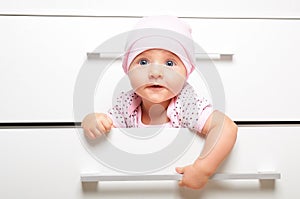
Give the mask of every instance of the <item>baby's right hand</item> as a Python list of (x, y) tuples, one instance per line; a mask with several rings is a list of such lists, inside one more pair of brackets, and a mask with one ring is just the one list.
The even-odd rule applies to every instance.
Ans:
[(106, 114), (100, 113), (90, 113), (92, 114), (88, 114), (83, 120), (81, 124), (81, 126), (83, 129), (86, 136), (91, 139), (96, 139), (96, 138), (101, 136), (101, 135), (109, 132), (113, 126), (113, 122)]

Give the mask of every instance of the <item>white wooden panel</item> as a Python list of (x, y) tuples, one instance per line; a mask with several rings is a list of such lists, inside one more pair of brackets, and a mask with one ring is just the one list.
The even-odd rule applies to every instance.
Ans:
[(193, 33), (195, 41), (207, 52), (212, 52), (217, 50), (220, 52), (232, 52), (234, 55), (232, 61), (214, 61), (222, 80), (225, 89), (226, 101), (226, 112), (235, 120), (300, 120), (300, 107), (298, 103), (300, 99), (300, 79), (298, 78), (300, 62), (298, 58), (300, 49), (300, 20), (194, 20), (190, 20), (189, 22), (193, 28)]
[(104, 20), (98, 19), (77, 18), (27, 17), (0, 17), (1, 34), (0, 41), (0, 66), (1, 70), (0, 77), (0, 89), (1, 93), (0, 104), (0, 121), (8, 122), (45, 121), (73, 121), (73, 92), (77, 76), (86, 58), (86, 53), (92, 51), (104, 41), (115, 35), (129, 30), (137, 19), (108, 19)]
[(296, 0), (283, 1), (285, 0), (267, 0), (263, 1), (255, 0), (249, 0), (245, 1), (233, 0), (222, 1), (218, 0), (204, 1), (195, 1), (191, 0), (174, 2), (170, 0), (166, 1), (153, 0), (145, 5), (141, 5), (140, 1), (120, 1), (112, 0), (114, 1), (94, 0), (87, 1), (81, 0), (46, 1), (30, 0), (25, 2), (21, 2), (16, 0), (7, 0), (0, 3), (0, 13), (29, 14), (37, 14), (84, 15), (129, 16), (140, 16), (160, 14), (171, 14), (184, 17), (300, 17), (300, 2)]
[[(1, 30), (0, 45), (0, 89), (1, 93), (0, 104), (0, 122), (9, 122), (74, 121), (73, 114), (73, 97), (76, 80), (86, 58), (86, 53), (94, 50), (103, 42), (121, 33), (128, 31), (139, 20), (135, 18), (80, 18), (58, 17), (2, 17), (0, 19)], [(226, 100), (226, 112), (233, 120), (300, 120), (300, 107), (298, 103), (300, 99), (300, 85), (298, 77), (300, 63), (298, 56), (300, 41), (300, 20), (251, 20), (229, 19), (225, 20), (215, 19), (185, 19), (193, 28), (193, 34), (196, 42), (208, 53), (234, 53), (233, 60), (213, 60), (223, 83)], [(116, 84), (124, 75), (120, 66), (120, 62), (116, 62), (103, 78), (104, 83), (100, 81), (95, 94), (95, 110), (105, 112), (111, 103), (112, 92), (116, 89)], [(197, 72), (190, 76), (190, 81), (196, 83), (199, 87)], [(202, 61), (198, 69), (203, 70), (207, 64)]]
[[(235, 199), (244, 197), (274, 199), (289, 198), (294, 199), (299, 198), (299, 192), (297, 184), (300, 178), (299, 165), (296, 154), (299, 149), (298, 143), (300, 127), (240, 127), (237, 142), (233, 151), (218, 172), (225, 173), (251, 173), (259, 171), (276, 171), (281, 173), (281, 179), (274, 181), (245, 180), (209, 181), (205, 189), (201, 191), (196, 191), (178, 187), (175, 181), (126, 182), (118, 182), (88, 183), (80, 184), (80, 173), (90, 171), (99, 171), (106, 174), (115, 172), (95, 161), (80, 143), (76, 129), (0, 129), (0, 170), (1, 182), (0, 197), (13, 199), (20, 198), (71, 198), (78, 199), (105, 198), (109, 199), (116, 198), (157, 198), (211, 198), (228, 198)], [(196, 141), (187, 153), (189, 157), (184, 156), (165, 170), (173, 171), (174, 167), (189, 164), (196, 157), (199, 152)]]

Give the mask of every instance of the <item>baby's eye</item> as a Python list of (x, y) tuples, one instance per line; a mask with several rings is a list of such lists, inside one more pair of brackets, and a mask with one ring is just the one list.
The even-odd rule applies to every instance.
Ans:
[(149, 62), (145, 59), (141, 59), (139, 62), (140, 65), (147, 65), (148, 63)]
[(166, 66), (174, 66), (176, 64), (172, 61), (170, 60), (166, 62)]

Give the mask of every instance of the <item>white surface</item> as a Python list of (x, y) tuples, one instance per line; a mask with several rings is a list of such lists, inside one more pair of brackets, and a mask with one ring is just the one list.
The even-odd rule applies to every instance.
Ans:
[[(103, 42), (121, 33), (128, 31), (138, 19), (134, 18), (79, 18), (57, 17), (8, 17), (0, 16), (1, 33), (0, 42), (0, 90), (1, 94), (0, 103), (0, 122), (59, 122), (74, 121), (73, 114), (73, 93), (77, 76), (86, 58), (86, 53), (94, 50)], [(193, 28), (194, 41), (209, 53), (234, 53), (233, 60), (217, 60), (213, 62), (217, 69), (224, 85), (226, 112), (233, 120), (300, 120), (300, 107), (298, 103), (300, 99), (300, 81), (298, 77), (300, 62), (298, 58), (300, 42), (300, 20), (251, 20), (185, 19)], [(95, 93), (95, 111), (105, 112), (111, 104), (112, 95), (119, 81), (124, 75), (118, 60), (104, 75), (98, 83)], [(201, 74), (193, 73), (188, 80), (200, 91), (208, 87), (200, 80)], [(201, 72), (205, 67), (205, 62), (199, 66)], [(204, 95), (210, 96), (210, 91), (204, 91)]]
[(57, 14), (64, 15), (68, 14), (73, 15), (102, 15), (113, 16), (139, 16), (161, 14), (171, 14), (186, 17), (300, 17), (300, 2), (296, 0), (283, 1), (285, 0), (267, 0), (263, 1), (255, 0), (247, 0), (243, 1), (235, 0), (220, 1), (216, 0), (205, 1), (203, 0), (197, 1), (189, 0), (176, 2), (169, 0), (165, 1), (155, 0), (148, 2), (144, 5), (139, 1), (135, 0), (130, 2), (113, 0), (109, 1), (101, 0), (91, 0), (87, 1), (81, 0), (72, 0), (54, 1), (48, 0), (43, 2), (36, 0), (29, 0), (25, 2), (20, 2), (16, 0), (5, 1), (0, 2), (0, 13), (35, 14)]
[(233, 62), (219, 61), (214, 61), (224, 85), (226, 98), (226, 112), (235, 120), (300, 120), (300, 106), (297, 105), (300, 98), (300, 81), (298, 77), (300, 62), (298, 58), (300, 42), (300, 21), (262, 20), (190, 20), (191, 27), (197, 27), (193, 29), (194, 38), (198, 44), (207, 52), (211, 52), (217, 49), (222, 52), (234, 52)]
[[(235, 173), (255, 173), (259, 171), (276, 171), (282, 174), (280, 180), (272, 181), (243, 180), (223, 181), (210, 181), (203, 191), (195, 191), (177, 187), (176, 182), (162, 182), (158, 181), (144, 182), (108, 182), (96, 184), (91, 183), (81, 184), (79, 175), (84, 172), (98, 171), (108, 175), (117, 173), (105, 167), (92, 158), (85, 150), (78, 139), (77, 130), (71, 129), (29, 129), (25, 130), (5, 129), (0, 129), (0, 174), (1, 178), (0, 185), (0, 198), (8, 198), (12, 199), (23, 198), (37, 199), (42, 198), (60, 198), (89, 199), (104, 198), (108, 199), (123, 198), (159, 198), (163, 199), (196, 198), (207, 199), (224, 198), (237, 199), (246, 197), (253, 198), (278, 199), (285, 198), (295, 199), (299, 198), (298, 181), (300, 177), (297, 156), (299, 150), (300, 128), (296, 127), (251, 127), (240, 127), (237, 143), (231, 154), (218, 172)], [(162, 172), (174, 172), (174, 167), (190, 164), (198, 153), (197, 146), (187, 153), (189, 157), (184, 157)]]
[[(121, 19), (113, 19), (103, 20), (79, 18), (75, 20), (71, 18), (7, 17), (0, 17), (1, 34), (0, 41), (0, 67), (1, 71), (0, 76), (0, 90), (1, 94), (0, 103), (0, 121), (18, 122), (29, 121), (73, 121), (73, 92), (75, 85), (77, 75), (86, 58), (86, 52), (92, 51), (105, 40), (115, 35), (128, 30), (132, 25), (129, 20)], [(111, 24), (118, 24), (118, 26), (111, 26)]]

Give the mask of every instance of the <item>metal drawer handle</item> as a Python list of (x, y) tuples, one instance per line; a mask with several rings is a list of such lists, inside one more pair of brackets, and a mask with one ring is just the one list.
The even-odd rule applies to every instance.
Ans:
[[(208, 59), (215, 60), (232, 60), (234, 54), (228, 53), (230, 54), (214, 53), (195, 53), (195, 55), (196, 59), (205, 60), (210, 60)], [(87, 54), (87, 58), (90, 59), (121, 59), (123, 54), (124, 53), (116, 52), (104, 52), (100, 53), (94, 52), (88, 52)]]
[[(152, 174), (146, 175), (148, 174), (134, 175), (102, 175), (98, 173), (82, 173), (81, 176), (81, 182), (88, 182), (109, 181), (155, 181), (159, 180), (160, 181), (173, 180), (178, 181), (182, 179), (182, 175), (180, 174), (165, 174), (167, 175), (159, 174)], [(255, 179), (262, 180), (274, 180), (279, 179), (281, 178), (281, 174), (276, 172), (259, 172), (257, 173), (217, 173), (213, 175), (210, 179), (213, 180), (257, 180)]]

